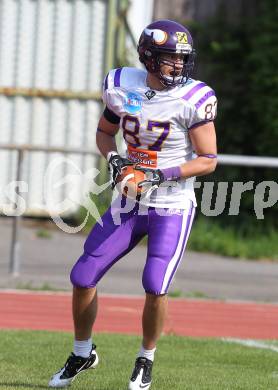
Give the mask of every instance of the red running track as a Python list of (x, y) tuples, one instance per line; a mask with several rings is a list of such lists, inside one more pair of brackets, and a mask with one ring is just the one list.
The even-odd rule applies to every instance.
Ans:
[[(278, 339), (278, 305), (235, 302), (183, 299), (169, 299), (168, 316), (164, 333), (196, 337), (226, 337), (260, 339)], [(72, 331), (71, 306), (71, 295), (67, 293), (54, 293), (4, 291), (0, 293), (0, 329), (21, 329), (67, 331)], [(141, 314), (144, 301), (144, 297), (108, 296), (99, 296), (99, 311), (94, 330), (96, 332), (107, 332), (141, 334)]]

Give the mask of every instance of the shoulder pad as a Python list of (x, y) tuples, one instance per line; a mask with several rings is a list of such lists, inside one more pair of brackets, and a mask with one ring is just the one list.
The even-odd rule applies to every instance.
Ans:
[(200, 81), (195, 80), (191, 80), (193, 81), (189, 83), (186, 83), (184, 87), (182, 89), (184, 93), (182, 97), (184, 100), (192, 104), (197, 109), (209, 98), (212, 96), (215, 96), (215, 92), (205, 83)]

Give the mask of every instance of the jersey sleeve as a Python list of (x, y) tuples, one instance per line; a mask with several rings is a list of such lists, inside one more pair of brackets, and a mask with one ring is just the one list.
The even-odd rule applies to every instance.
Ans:
[(189, 130), (193, 128), (214, 120), (217, 114), (217, 99), (213, 90), (209, 87), (205, 85), (203, 92), (202, 89), (198, 91), (198, 95), (191, 104), (192, 105), (192, 109), (188, 119), (187, 127)]
[(108, 108), (110, 110), (118, 116), (115, 93), (115, 88), (120, 86), (120, 83), (122, 68), (118, 68), (120, 69), (114, 69), (110, 71), (109, 72), (106, 76), (103, 82), (102, 94), (102, 98), (103, 102)]

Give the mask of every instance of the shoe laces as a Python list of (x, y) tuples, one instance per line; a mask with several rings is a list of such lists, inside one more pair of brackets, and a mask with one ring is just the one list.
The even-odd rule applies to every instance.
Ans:
[(65, 364), (65, 366), (66, 368), (74, 365), (80, 364), (85, 358), (84, 358), (77, 356), (73, 353), (71, 353), (71, 354), (67, 360)]
[(67, 378), (71, 377), (76, 374), (77, 371), (83, 366), (86, 361), (86, 359), (81, 357), (79, 357), (71, 353), (64, 366), (62, 369), (64, 368), (63, 377)]
[(146, 358), (142, 357), (138, 357), (136, 360), (134, 371), (132, 377), (137, 377), (139, 374), (141, 369), (143, 368), (143, 374), (142, 378), (146, 378), (146, 379), (150, 380), (151, 376), (153, 362), (150, 360)]
[(92, 352), (96, 349), (96, 345), (92, 344), (92, 349), (88, 358), (84, 358), (79, 356), (77, 356), (72, 352), (70, 356), (68, 358), (64, 366), (63, 368), (62, 366), (61, 371), (64, 367), (64, 372), (63, 375), (65, 376), (69, 376), (69, 377), (76, 373), (80, 368), (86, 364), (91, 357), (92, 356)]

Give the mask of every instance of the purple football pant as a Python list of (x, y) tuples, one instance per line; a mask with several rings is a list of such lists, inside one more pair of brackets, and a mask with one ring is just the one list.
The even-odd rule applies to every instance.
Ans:
[(143, 272), (142, 283), (144, 288), (147, 293), (158, 295), (167, 293), (170, 284), (182, 258), (190, 232), (194, 216), (195, 208), (190, 200), (188, 208), (184, 210), (174, 209), (156, 209), (152, 207), (145, 208), (146, 211), (143, 216), (138, 210), (138, 206), (128, 213), (121, 214), (121, 224), (115, 224), (110, 207), (102, 217), (102, 226), (98, 223), (94, 226), (87, 239), (84, 246), (84, 252), (74, 266), (71, 273), (71, 281), (74, 286), (86, 288), (94, 287), (113, 264), (133, 249), (136, 245), (144, 236), (148, 235), (147, 257)]

